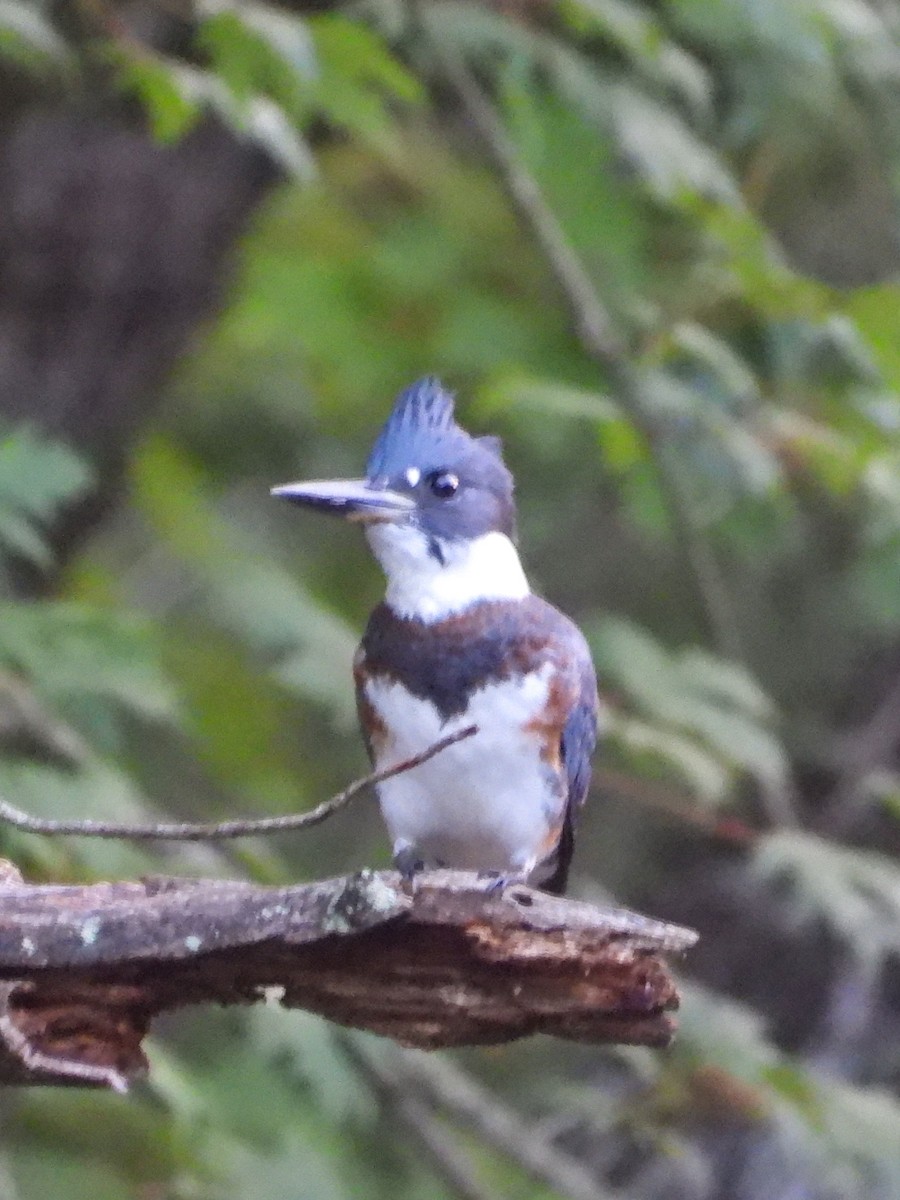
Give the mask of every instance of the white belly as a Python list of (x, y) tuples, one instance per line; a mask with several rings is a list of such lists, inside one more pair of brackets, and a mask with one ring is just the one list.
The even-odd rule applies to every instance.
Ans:
[(524, 727), (544, 710), (552, 666), (548, 664), (521, 680), (495, 683), (476, 691), (466, 712), (445, 721), (432, 702), (413, 696), (397, 683), (376, 677), (366, 684), (366, 696), (388, 732), (375, 764), (381, 769), (418, 753), (453, 731), (475, 723), (480, 732), (440, 753), (426, 763), (382, 783), (378, 789), (381, 809), (395, 848), (414, 847), (426, 863), (481, 870), (529, 870), (545, 852), (549, 831), (557, 826), (565, 800), (563, 785), (542, 758), (539, 737)]

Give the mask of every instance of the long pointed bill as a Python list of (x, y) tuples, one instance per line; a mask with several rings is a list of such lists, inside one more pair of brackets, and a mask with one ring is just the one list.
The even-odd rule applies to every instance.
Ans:
[(322, 511), (331, 512), (351, 520), (367, 522), (401, 521), (414, 510), (415, 504), (411, 497), (386, 489), (380, 489), (370, 486), (367, 480), (325, 480), (285, 484), (271, 489), (271, 494), (294, 503)]

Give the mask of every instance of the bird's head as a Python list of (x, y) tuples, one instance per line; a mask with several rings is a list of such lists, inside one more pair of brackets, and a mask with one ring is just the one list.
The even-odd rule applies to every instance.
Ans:
[(298, 504), (338, 514), (363, 524), (395, 524), (413, 528), (442, 543), (476, 538), (495, 531), (511, 537), (514, 531), (513, 479), (502, 459), (500, 439), (492, 437), (472, 437), (455, 422), (453, 397), (435, 377), (424, 377), (400, 394), (369, 455), (365, 479), (300, 482), (274, 487), (273, 494)]
[[(459, 592), (473, 599), (522, 594), (523, 577), (513, 545), (515, 525), (512, 476), (503, 461), (499, 438), (471, 436), (455, 422), (453, 398), (434, 377), (426, 377), (402, 392), (373, 446), (364, 479), (300, 482), (275, 487), (272, 494), (301, 505), (333, 513), (365, 525), (368, 538), (389, 579), (388, 598), (416, 578), (419, 588), (428, 580), (448, 597)], [(443, 608), (451, 612), (464, 605), (448, 599)], [(498, 571), (515, 580), (502, 583), (496, 578)], [(461, 592), (459, 586), (460, 571), (467, 577)], [(442, 607), (425, 605), (423, 612)], [(420, 615), (416, 605), (405, 606)]]

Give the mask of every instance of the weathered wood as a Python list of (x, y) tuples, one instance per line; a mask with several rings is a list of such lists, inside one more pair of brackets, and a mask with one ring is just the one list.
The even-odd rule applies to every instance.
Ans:
[(685, 951), (697, 940), (694, 932), (619, 909), (602, 909), (517, 886), (498, 892), (470, 873), (441, 871), (422, 876), (411, 894), (395, 873), (364, 871), (349, 877), (279, 888), (229, 881), (160, 878), (85, 886), (29, 886), (11, 875), (0, 888), (0, 1083), (95, 1083), (122, 1089), (146, 1066), (140, 1043), (155, 1014), (193, 1003), (246, 1004), (277, 996), (283, 1005), (315, 1011), (336, 1022), (377, 1032), (407, 1045), (426, 1048), (503, 1042), (539, 1032), (582, 1041), (666, 1045), (673, 1035), (678, 995), (664, 958)]

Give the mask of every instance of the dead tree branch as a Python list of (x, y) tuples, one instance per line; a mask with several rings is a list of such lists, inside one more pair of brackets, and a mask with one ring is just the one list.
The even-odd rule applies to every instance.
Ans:
[(124, 1089), (146, 1066), (140, 1043), (156, 1014), (194, 1003), (247, 1004), (277, 996), (284, 1006), (305, 1008), (344, 1025), (373, 1031), (418, 1048), (501, 1043), (540, 1031), (578, 1041), (666, 1045), (673, 1035), (678, 995), (664, 957), (682, 953), (697, 940), (694, 932), (617, 909), (600, 909), (517, 886), (498, 893), (469, 872), (434, 872), (422, 878), (411, 895), (396, 873), (365, 871), (353, 876), (280, 888), (217, 880), (151, 879), (84, 886), (29, 886), (10, 874), (0, 880), (0, 1083), (59, 1083), (104, 1085)]

